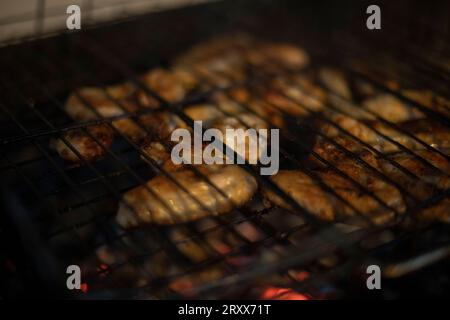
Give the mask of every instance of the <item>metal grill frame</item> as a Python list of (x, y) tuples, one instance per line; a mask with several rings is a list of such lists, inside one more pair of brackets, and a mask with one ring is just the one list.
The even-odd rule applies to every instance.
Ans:
[[(271, 212), (251, 212), (243, 208), (237, 209), (242, 218), (230, 222), (222, 217), (213, 217), (218, 227), (236, 236), (243, 244), (227, 254), (218, 253), (205, 238), (205, 234), (213, 230), (197, 230), (195, 224), (188, 223), (184, 226), (191, 235), (182, 241), (194, 241), (212, 255), (199, 266), (191, 265), (182, 273), (173, 277), (197, 272), (203, 267), (221, 261), (230, 274), (221, 280), (195, 288), (196, 294), (213, 295), (226, 286), (246, 282), (268, 274), (281, 272), (290, 280), (290, 287), (300, 290), (316, 282), (321, 283), (326, 281), (326, 273), (309, 280), (300, 282), (286, 274), (287, 269), (304, 265), (339, 249), (344, 254), (353, 256), (349, 264), (354, 265), (360, 259), (365, 260), (371, 256), (357, 245), (361, 240), (389, 229), (391, 225), (381, 228), (375, 226), (345, 235), (333, 226), (320, 221), (286, 194), (270, 180), (258, 175), (254, 168), (247, 164), (243, 168), (255, 176), (259, 182), (274, 191), (295, 209), (294, 213), (306, 221), (307, 225), (314, 230), (315, 236), (306, 236), (311, 244), (320, 243), (319, 248), (299, 253), (286, 235), (302, 231), (298, 227), (288, 230), (278, 230), (264, 217)], [(137, 118), (141, 115), (153, 112), (147, 110), (133, 114), (126, 111), (120, 103), (104, 91), (106, 96), (117, 104), (124, 111), (123, 115), (107, 118), (102, 117), (97, 121), (73, 124), (67, 115), (67, 125), (59, 127), (38, 108), (33, 105), (21, 88), (2, 78), (0, 84), (22, 100), (21, 104), (48, 129), (38, 132), (30, 131), (11, 110), (7, 103), (1, 102), (0, 107), (4, 115), (17, 126), (22, 134), (2, 139), (2, 149), (12, 144), (27, 141), (37, 149), (43, 158), (17, 162), (9, 158), (8, 153), (3, 154), (6, 164), (1, 170), (12, 169), (21, 177), (40, 200), (61, 193), (65, 188), (53, 190), (51, 194), (43, 194), (35, 184), (20, 167), (32, 162), (46, 160), (55, 171), (66, 183), (68, 188), (78, 195), (81, 201), (78, 206), (88, 209), (94, 217), (96, 213), (90, 205), (99, 199), (88, 199), (84, 194), (82, 185), (99, 182), (107, 192), (104, 196), (113, 198), (119, 202), (125, 189), (115, 189), (111, 176), (126, 174), (132, 177), (136, 185), (145, 184), (146, 180), (139, 176), (136, 171), (115, 152), (102, 145), (86, 128), (91, 125), (106, 123), (126, 142), (127, 147), (123, 152), (136, 152), (145, 159), (145, 166), (149, 166), (155, 174), (159, 173), (171, 178), (161, 167), (150, 158), (132, 141), (121, 134), (111, 123), (115, 120), (123, 118)], [(169, 110), (191, 125), (194, 121), (182, 112), (183, 108), (202, 100), (218, 90), (227, 94), (230, 89), (241, 86), (252, 86), (253, 82), (241, 84), (235, 83), (225, 89), (212, 86), (211, 91), (204, 92), (175, 104), (169, 103), (147, 87), (140, 81), (134, 70), (121, 60), (121, 53), (109, 48), (100, 37), (84, 33), (80, 35), (65, 35), (60, 42), (73, 41), (70, 45), (77, 46), (90, 57), (92, 61), (101, 62), (125, 79), (129, 80), (161, 103), (161, 109)], [(74, 168), (61, 166), (56, 157), (40, 139), (61, 134), (74, 129), (81, 129), (101, 146), (107, 153), (106, 157), (119, 165), (122, 170), (105, 174), (98, 170), (95, 165), (83, 159), (76, 149), (66, 141), (67, 146), (81, 159), (82, 164), (94, 174), (92, 180), (83, 181), (81, 186), (69, 174)], [(67, 88), (79, 87), (92, 80), (89, 75), (89, 66), (83, 66), (81, 62), (75, 62), (74, 56), (59, 63), (49, 59), (38, 42), (31, 45), (38, 60), (35, 67), (60, 74), (58, 80)], [(258, 251), (273, 243), (281, 243), (289, 249), (289, 253), (274, 264), (256, 267), (236, 273), (233, 265), (228, 264), (226, 258), (249, 250)], [(63, 103), (33, 72), (28, 70), (22, 56), (13, 56), (13, 62), (2, 60), (7, 69), (13, 66), (16, 72), (25, 78), (48, 99), (55, 111), (64, 115)], [(374, 85), (383, 92), (389, 93), (425, 113), (431, 118), (448, 126), (449, 119), (403, 96), (398, 92), (390, 89), (372, 77), (342, 63), (337, 66), (353, 77), (358, 77)], [(298, 124), (327, 140), (346, 155), (384, 181), (401, 190), (401, 186), (378, 170), (304, 121), (299, 119)], [(177, 247), (177, 243), (172, 241), (157, 227), (151, 225), (144, 228), (157, 238), (161, 247), (157, 250), (164, 252), (170, 260), (182, 265), (189, 265)], [(135, 296), (141, 290), (153, 290), (167, 285), (170, 278), (156, 279), (139, 265), (140, 254), (129, 261), (145, 278), (153, 279), (156, 285), (126, 290), (125, 296)], [(312, 154), (330, 169), (349, 181), (361, 192), (370, 196), (388, 210), (395, 211), (363, 186), (317, 154)], [(250, 221), (265, 237), (261, 242), (252, 242), (232, 226), (243, 221)], [(317, 118), (330, 124), (352, 140), (373, 151), (374, 149), (329, 119), (299, 104), (300, 108)], [(420, 203), (406, 189), (402, 192), (416, 202), (418, 206), (403, 216), (407, 216), (432, 205), (449, 194), (448, 190)], [(449, 160), (448, 156), (428, 145), (403, 129), (371, 112), (379, 121), (417, 141), (430, 151), (435, 152)], [(133, 48), (140, 51), (143, 56), (155, 47), (146, 45), (141, 41), (128, 38), (125, 43), (121, 44), (122, 49)], [(430, 163), (402, 145), (370, 127), (373, 131), (425, 164), (439, 170)], [(61, 229), (50, 236), (69, 232), (83, 244), (83, 237), (78, 234), (79, 225), (72, 225)], [(82, 68), (84, 79), (68, 81), (60, 70), (76, 72), (76, 68)], [(337, 198), (341, 198), (335, 191), (323, 184), (311, 170), (303, 169), (306, 174)], [(135, 252), (123, 239), (134, 231), (122, 230), (113, 241), (117, 241), (128, 250)], [(285, 138), (303, 150), (308, 150), (308, 146), (298, 141), (288, 132), (281, 131)], [(394, 165), (414, 179), (419, 179), (381, 153), (377, 152), (380, 157)], [(239, 21), (239, 28), (255, 31), (256, 26), (246, 21)], [(311, 50), (313, 60), (331, 62), (327, 57)], [(296, 165), (301, 163), (281, 148), (279, 152)], [(53, 216), (58, 221), (60, 215), (73, 209), (68, 207), (62, 210), (55, 209)], [(288, 82), (291, 75), (285, 70), (278, 75)], [(93, 248), (87, 245), (85, 249), (88, 254), (94, 254)], [(85, 106), (96, 112), (92, 105), (84, 99)], [(283, 93), (277, 92), (295, 103), (299, 102)], [(206, 84), (209, 75), (200, 75)], [(326, 108), (342, 112), (330, 104)], [(113, 272), (119, 265), (108, 268), (108, 272)], [(362, 107), (348, 101), (354, 109)], [(178, 295), (169, 289), (169, 297)], [(240, 105), (249, 112), (253, 112), (248, 106)], [(229, 74), (214, 75), (229, 78)], [(264, 75), (260, 75), (256, 82), (260, 82)], [(103, 84), (96, 81), (99, 88)], [(325, 89), (329, 95), (335, 94)], [(347, 270), (348, 266), (344, 265), (342, 269)], [(145, 34), (141, 29), (138, 34)], [(337, 268), (332, 273), (339, 273)]]

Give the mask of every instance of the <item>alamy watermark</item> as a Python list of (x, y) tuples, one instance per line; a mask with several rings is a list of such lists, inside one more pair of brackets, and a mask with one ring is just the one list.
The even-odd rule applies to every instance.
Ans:
[(66, 269), (66, 274), (68, 274), (68, 276), (66, 280), (66, 285), (69, 290), (75, 290), (73, 289), (80, 290), (81, 288), (81, 270), (79, 266), (77, 265), (69, 265)]
[[(279, 129), (241, 129), (225, 128), (225, 135), (221, 130), (214, 128), (207, 129), (203, 133), (202, 121), (194, 121), (193, 139), (191, 130), (180, 128), (176, 129), (172, 132), (171, 141), (177, 142), (171, 152), (171, 158), (174, 164), (244, 164), (246, 159), (251, 164), (261, 164), (260, 171), (261, 175), (273, 175), (277, 173), (279, 169)], [(204, 147), (205, 141), (209, 143)]]
[[(68, 16), (66, 20), (66, 26), (68, 30), (77, 30), (81, 29), (81, 8), (77, 5), (73, 4), (66, 7), (66, 12)], [(381, 29), (381, 8), (377, 5), (369, 5), (366, 10), (366, 14), (370, 14), (366, 21), (366, 25), (367, 29), (372, 30), (377, 30)]]
[(81, 29), (81, 10), (79, 6), (77, 5), (69, 5), (66, 10), (66, 12), (68, 16), (66, 20), (66, 26), (68, 30), (77, 30)]
[(377, 265), (369, 265), (366, 269), (366, 273), (369, 275), (366, 281), (366, 285), (369, 290), (380, 289), (381, 289), (381, 268)]
[(381, 10), (379, 6), (377, 5), (371, 5), (367, 7), (366, 12), (366, 13), (371, 15), (366, 19), (366, 27), (370, 30), (377, 30), (381, 29)]

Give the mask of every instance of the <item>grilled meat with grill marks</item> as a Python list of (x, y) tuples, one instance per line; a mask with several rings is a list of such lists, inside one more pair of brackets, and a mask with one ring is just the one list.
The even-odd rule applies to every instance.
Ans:
[[(262, 147), (258, 145), (258, 139), (264, 139), (261, 141), (266, 141), (270, 139), (269, 134), (265, 137), (259, 135), (258, 130), (263, 129), (267, 129), (268, 125), (265, 121), (250, 113), (241, 113), (233, 117), (220, 118), (219, 120), (212, 124), (212, 127), (220, 130), (223, 135), (223, 141), (227, 146), (231, 148), (235, 147), (234, 151), (241, 157), (253, 164), (259, 159), (264, 151)], [(227, 131), (228, 129), (245, 131), (248, 128), (255, 129), (255, 135), (250, 135), (243, 141), (237, 140), (233, 132), (230, 136)], [(257, 148), (258, 153), (253, 156), (250, 152), (250, 148), (252, 145)]]
[[(64, 138), (81, 156), (85, 161), (92, 161), (101, 158), (105, 154), (107, 149), (111, 146), (113, 140), (113, 136), (111, 128), (105, 125), (98, 126), (92, 126), (85, 128), (92, 136), (92, 137), (80, 129), (72, 130), (64, 134)], [(57, 151), (60, 156), (64, 159), (71, 162), (80, 162), (81, 160), (79, 156), (61, 139), (53, 139), (50, 143), (51, 148)]]
[(344, 74), (338, 70), (330, 68), (323, 68), (319, 70), (319, 78), (324, 85), (330, 90), (340, 96), (348, 100), (352, 99), (351, 91), (347, 80)]
[[(330, 192), (326, 191), (325, 188), (305, 174), (295, 170), (289, 171), (281, 171), (270, 179), (301, 206), (306, 209), (317, 217), (324, 220), (333, 221), (340, 216), (346, 217), (355, 216), (357, 213), (350, 207)], [(364, 194), (351, 182), (331, 171), (322, 171), (317, 173), (323, 183), (329, 187), (373, 223), (381, 225), (387, 223), (392, 222), (395, 215), (394, 212), (386, 208), (378, 202), (370, 195)], [(364, 182), (363, 186), (372, 194), (378, 196), (388, 206), (401, 213), (406, 209), (401, 195), (397, 189), (379, 179), (376, 179), (369, 175), (365, 175), (360, 182)], [(263, 188), (263, 193), (268, 200), (274, 204), (287, 209), (292, 209), (288, 203), (273, 192)]]
[[(355, 185), (347, 179), (330, 170), (318, 174), (323, 181), (328, 186), (349, 203), (366, 218), (373, 223), (377, 225), (381, 225), (392, 222), (396, 215), (395, 211), (402, 215), (406, 209), (404, 200), (398, 189), (382, 179), (375, 176), (366, 169), (348, 162), (347, 164), (339, 167), (342, 171), (360, 184), (364, 189), (368, 191), (368, 194), (364, 193)], [(352, 208), (340, 202), (335, 210), (338, 213), (342, 213), (344, 217), (352, 217), (357, 214)], [(374, 198), (375, 195), (383, 204)]]
[(271, 104), (272, 106), (281, 111), (290, 115), (302, 117), (310, 115), (311, 112), (319, 112), (324, 109), (327, 98), (326, 94), (323, 89), (314, 84), (310, 77), (301, 75), (303, 76), (293, 76), (290, 82), (280, 78), (273, 81), (271, 88), (265, 88), (263, 95), (264, 100)]
[[(324, 192), (316, 182), (307, 175), (299, 171), (292, 170), (290, 171), (284, 170), (286, 171), (280, 171), (275, 175), (270, 178), (280, 189), (286, 193), (296, 202), (301, 206), (319, 218), (328, 221), (332, 221), (335, 217), (333, 208), (333, 204), (326, 192)], [(263, 187), (263, 194), (268, 200), (274, 204), (287, 209), (292, 209), (289, 204), (275, 193)]]
[[(443, 157), (434, 152), (426, 150), (416, 150), (414, 155), (402, 152), (390, 155), (389, 158), (416, 175), (420, 180), (418, 181), (406, 175), (390, 163), (386, 161), (379, 161), (381, 170), (387, 174), (411, 193), (420, 201), (424, 201), (450, 188), (450, 163)], [(429, 208), (420, 212), (418, 217), (427, 220), (440, 220), (446, 222), (450, 222), (450, 200), (445, 198)], [(418, 156), (424, 159), (434, 166), (434, 168), (426, 164), (419, 160)]]
[[(351, 143), (349, 140), (337, 137), (335, 140), (349, 150), (353, 150), (358, 158), (362, 159), (376, 170), (384, 174), (403, 188), (420, 201), (424, 201), (446, 190), (450, 187), (450, 164), (446, 159), (435, 152), (423, 149), (411, 151), (415, 154), (411, 154), (404, 152), (398, 152), (385, 155), (391, 160), (418, 177), (420, 180), (415, 179), (405, 173), (388, 161), (374, 156), (371, 152), (360, 148), (360, 146)], [(367, 169), (362, 167), (358, 162), (339, 150), (332, 144), (319, 139), (314, 150), (323, 158), (327, 160), (343, 172), (363, 185), (370, 184), (370, 180), (375, 181), (379, 181), (367, 174)], [(434, 220), (449, 221), (448, 200), (442, 200), (434, 206), (421, 212), (418, 216), (428, 220)], [(327, 167), (322, 163), (311, 156), (310, 161), (318, 169), (322, 170)], [(406, 197), (403, 199), (412, 206), (417, 205), (410, 198)], [(418, 156), (429, 162), (435, 169), (419, 160)], [(392, 190), (385, 194), (389, 195), (392, 192), (396, 192)], [(343, 198), (347, 197), (344, 193)]]
[[(156, 68), (143, 75), (141, 78), (143, 84), (147, 86), (149, 90), (151, 90), (165, 100), (172, 103), (182, 100), (191, 88), (192, 89), (196, 84), (196, 78), (190, 73), (181, 69), (167, 70), (160, 68)], [(139, 90), (138, 94), (138, 99), (142, 106), (151, 107), (157, 107), (161, 104), (155, 98), (143, 90)]]
[(254, 65), (264, 65), (268, 63), (278, 64), (291, 69), (301, 69), (309, 64), (309, 55), (302, 49), (293, 45), (285, 43), (261, 43), (247, 52), (247, 60)]
[(173, 181), (166, 176), (160, 175), (152, 179), (143, 186), (140, 186), (125, 193), (116, 217), (118, 223), (125, 228), (134, 227), (147, 223), (162, 224), (169, 224), (180, 223), (195, 220), (210, 215), (218, 215), (226, 213), (244, 204), (251, 199), (257, 188), (256, 180), (252, 176), (236, 165), (206, 165), (197, 167), (198, 170), (208, 178), (210, 183), (198, 176), (191, 170), (182, 170), (169, 173)]
[(252, 65), (266, 68), (270, 64), (280, 65), (286, 68), (295, 69), (299, 69), (305, 67), (309, 62), (309, 57), (307, 53), (299, 47), (288, 43), (268, 42), (264, 42), (258, 41), (244, 34), (238, 34), (231, 36), (219, 37), (195, 46), (182, 55), (177, 58), (174, 65), (180, 68), (187, 68), (200, 67), (208, 70), (221, 72), (242, 69), (248, 63)]
[[(102, 89), (89, 87), (78, 90), (78, 94), (72, 94), (68, 99), (65, 106), (65, 110), (70, 117), (79, 122), (95, 120), (104, 117), (111, 117), (121, 115), (127, 112), (135, 112), (137, 108), (136, 104), (129, 100), (135, 89), (129, 84), (125, 84)], [(103, 147), (98, 144), (95, 140), (81, 130), (73, 130), (63, 134), (64, 139), (75, 147), (85, 160), (90, 161), (98, 159), (102, 157), (113, 142), (113, 129), (106, 125), (91, 126), (86, 129), (102, 143)], [(132, 119), (121, 119), (112, 121), (112, 125), (119, 131), (125, 135), (133, 139), (138, 139), (144, 137), (145, 133)], [(54, 139), (50, 142), (50, 146), (58, 152), (63, 159), (73, 162), (80, 162), (80, 158), (73, 153), (61, 139)]]
[(431, 90), (427, 90), (421, 89), (423, 90), (411, 89), (405, 89), (401, 90), (402, 94), (403, 94), (410, 99), (418, 103), (427, 108), (440, 113), (445, 116), (450, 117), (450, 100), (438, 95)]
[[(72, 94), (68, 99), (65, 106), (65, 112), (75, 120), (80, 122), (93, 120), (105, 117), (111, 117), (123, 115), (123, 114), (136, 112), (139, 108), (138, 104), (132, 99), (136, 89), (130, 84), (126, 83), (124, 84), (105, 88), (105, 89), (89, 87), (78, 90), (78, 94)], [(120, 132), (128, 137), (135, 139), (142, 138), (146, 133), (138, 126), (134, 120), (125, 118), (112, 121), (112, 125)]]
[[(450, 179), (447, 173), (439, 172), (439, 169), (436, 170), (420, 161), (416, 156), (408, 154), (402, 153), (388, 157), (393, 161), (412, 172), (427, 184), (434, 189), (439, 189), (444, 190), (450, 187)], [(414, 193), (423, 199), (428, 196), (431, 196), (431, 192), (430, 188), (426, 188), (423, 184), (412, 183), (401, 171), (385, 160), (380, 167), (387, 173), (397, 181), (407, 187), (411, 191), (418, 191)], [(448, 162), (439, 156), (426, 151), (426, 155), (424, 151), (415, 153), (427, 160), (438, 168), (441, 167), (444, 162), (446, 162), (444, 170), (448, 170)]]
[[(370, 145), (379, 151), (385, 153), (399, 151), (399, 147), (381, 135), (387, 136), (387, 137), (409, 149), (417, 150), (424, 149), (423, 145), (410, 136), (411, 135), (427, 144), (436, 148), (450, 148), (450, 129), (432, 121), (425, 119), (421, 119), (408, 121), (397, 124), (398, 128), (406, 130), (410, 135), (405, 134), (398, 130), (381, 122), (368, 120), (360, 120), (341, 114), (334, 114), (331, 118), (334, 124), (338, 126), (342, 129)], [(350, 151), (357, 151), (361, 149), (361, 145), (353, 141), (349, 136), (344, 134), (332, 124), (326, 123), (321, 127), (321, 131), (327, 136), (333, 139), (340, 138), (350, 141), (345, 145), (351, 147)]]
[(407, 105), (394, 96), (389, 94), (381, 94), (370, 98), (363, 102), (363, 105), (369, 110), (373, 112), (379, 116), (384, 119), (395, 123), (416, 119), (422, 118), (425, 116), (420, 111), (415, 108), (411, 106)]

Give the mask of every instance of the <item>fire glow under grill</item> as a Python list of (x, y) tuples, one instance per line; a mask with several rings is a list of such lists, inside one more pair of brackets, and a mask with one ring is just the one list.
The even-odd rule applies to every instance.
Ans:
[[(438, 172), (437, 179), (449, 178), (439, 163), (450, 163), (448, 149), (430, 144), (406, 125), (382, 117), (379, 110), (364, 103), (369, 95), (388, 96), (406, 106), (408, 115), (422, 113), (434, 130), (450, 131), (449, 78), (448, 58), (450, 51), (445, 32), (422, 23), (416, 25), (432, 33), (427, 54), (416, 50), (418, 45), (401, 33), (412, 17), (397, 20), (387, 14), (383, 25), (397, 22), (396, 33), (390, 32), (387, 38), (349, 31), (355, 29), (351, 23), (328, 26), (321, 6), (313, 7), (324, 27), (307, 20), (308, 10), (302, 7), (289, 11), (290, 6), (271, 6), (257, 2), (250, 8), (244, 5), (231, 18), (223, 15), (229, 4), (223, 2), (158, 13), (77, 33), (42, 39), (3, 48), (0, 54), (0, 86), (5, 94), (0, 95), (1, 189), (5, 207), (3, 239), (6, 249), (4, 269), (11, 277), (10, 294), (44, 291), (50, 296), (63, 294), (79, 298), (243, 298), (301, 300), (336, 298), (366, 295), (366, 266), (380, 264), (389, 294), (401, 297), (414, 282), (438, 273), (432, 295), (438, 295), (450, 285), (447, 273), (450, 239), (448, 214), (429, 210), (448, 201), (449, 189), (441, 188), (422, 198), (420, 191), (406, 187), (397, 177), (420, 184), (424, 177), (401, 166), (394, 160), (397, 152), (405, 154), (427, 171)], [(298, 169), (329, 193), (341, 208), (353, 208), (353, 215), (334, 216), (334, 222), (324, 221), (308, 207), (300, 204), (268, 177), (260, 175), (257, 169), (247, 164), (242, 167), (258, 181), (260, 189), (249, 203), (226, 214), (175, 225), (159, 226), (150, 224), (130, 229), (120, 227), (115, 220), (118, 204), (123, 200), (123, 194), (166, 170), (150, 159), (135, 142), (119, 133), (109, 149), (96, 140), (106, 155), (93, 162), (82, 159), (77, 165), (65, 161), (49, 147), (49, 141), (75, 129), (87, 132), (91, 126), (102, 124), (114, 129), (112, 122), (121, 119), (134, 119), (166, 109), (191, 124), (193, 120), (184, 111), (188, 106), (208, 102), (219, 92), (252, 113), (233, 93), (244, 88), (262, 102), (277, 107), (277, 103), (292, 105), (303, 114), (297, 118), (282, 113), (286, 126), (281, 129), (280, 161), (283, 170)], [(169, 67), (175, 56), (206, 40), (245, 33), (259, 39), (276, 40), (303, 46), (310, 55), (311, 63), (303, 71), (287, 70), (275, 62), (266, 62), (264, 71), (248, 65), (245, 81), (226, 73), (198, 74), (199, 85), (181, 101), (170, 103), (146, 86), (139, 76), (153, 67)], [(104, 85), (130, 82), (160, 102), (160, 108), (76, 123), (64, 109), (67, 97), (81, 87), (94, 86), (106, 91)], [(375, 207), (383, 209), (378, 221), (367, 217), (363, 209), (319, 177), (317, 168), (330, 172)], [(290, 95), (274, 82), (274, 78), (287, 87), (303, 86), (298, 76), (312, 77), (316, 88), (331, 98), (320, 113), (301, 103), (306, 99), (317, 101), (320, 97), (305, 85), (302, 97)], [(363, 123), (376, 140), (396, 147), (395, 152), (378, 149), (338, 119), (360, 120), (361, 109), (372, 118)], [(352, 97), (320, 80), (320, 72), (325, 68), (339, 71), (351, 85)], [(82, 271), (82, 291), (71, 292), (65, 288), (65, 270), (68, 265), (79, 265)], [(289, 205), (291, 210), (279, 206), (267, 207), (263, 187)], [(375, 192), (369, 183), (364, 185), (359, 178), (366, 174), (386, 188)], [(357, 175), (349, 174), (337, 161), (353, 163), (359, 170)], [(396, 175), (387, 173), (371, 162), (374, 158), (385, 165), (396, 168)], [(395, 191), (401, 195), (404, 207), (388, 200)], [(422, 93), (420, 99), (403, 88)], [(372, 48), (384, 48), (381, 54), (373, 53)], [(321, 140), (325, 150), (314, 149)], [(427, 152), (426, 156), (416, 151), (415, 146)], [(302, 27), (295, 22), (305, 17)], [(31, 265), (33, 272), (23, 272)]]

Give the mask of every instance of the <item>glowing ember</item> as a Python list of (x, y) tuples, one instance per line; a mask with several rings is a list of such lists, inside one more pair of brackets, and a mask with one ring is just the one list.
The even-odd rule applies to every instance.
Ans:
[(306, 271), (296, 271), (290, 270), (289, 273), (292, 277), (298, 281), (302, 281), (306, 280), (309, 276), (309, 273)]
[(109, 270), (109, 266), (106, 264), (100, 264), (97, 269), (98, 274), (99, 272), (100, 277), (104, 277), (108, 274)]
[(212, 241), (211, 239), (211, 244), (215, 249), (218, 252), (223, 255), (224, 255), (230, 252), (231, 250), (231, 248), (227, 245), (219, 240), (213, 239)]
[(88, 291), (88, 284), (86, 283), (82, 283), (80, 286), (80, 288), (83, 293), (87, 293)]
[(307, 296), (294, 291), (294, 290), (288, 288), (270, 287), (269, 287), (264, 290), (263, 291), (260, 297), (260, 299), (265, 300), (310, 300)]

